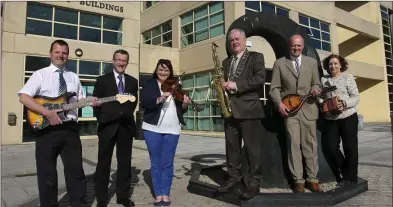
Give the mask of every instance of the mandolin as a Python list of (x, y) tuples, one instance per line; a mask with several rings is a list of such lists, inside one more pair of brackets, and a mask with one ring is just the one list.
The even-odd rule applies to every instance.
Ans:
[[(288, 108), (289, 112), (287, 112), (288, 116), (293, 116), (300, 110), (303, 105), (309, 98), (313, 97), (313, 95), (314, 94), (310, 93), (306, 95), (290, 94), (289, 94), (282, 98), (282, 103)], [(327, 87), (322, 89), (321, 94), (318, 96), (325, 94), (325, 93), (333, 91), (337, 89), (336, 86), (330, 86), (332, 87)]]
[[(69, 103), (70, 98), (76, 95), (74, 92), (68, 92), (60, 96), (56, 97), (37, 96), (33, 97), (38, 103), (46, 108), (51, 110), (55, 110), (59, 111), (58, 114), (60, 118), (63, 122), (69, 121), (67, 117), (67, 111), (78, 108), (82, 108), (90, 105), (89, 101), (83, 102)], [(26, 115), (27, 116), (26, 120), (30, 127), (32, 128), (33, 132), (37, 132), (51, 125), (49, 121), (43, 115), (31, 110), (27, 108)], [(114, 101), (118, 101), (121, 104), (127, 101), (133, 102), (137, 99), (132, 95), (122, 94), (118, 94), (115, 96), (106, 97), (98, 99), (98, 102), (103, 103)]]

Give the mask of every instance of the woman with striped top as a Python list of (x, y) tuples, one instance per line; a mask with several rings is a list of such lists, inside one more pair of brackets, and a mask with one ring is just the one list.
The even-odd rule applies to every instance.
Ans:
[[(345, 72), (348, 68), (348, 62), (341, 56), (332, 54), (323, 60), (323, 66), (328, 74), (321, 79), (322, 88), (323, 87), (337, 86), (337, 90), (327, 93), (322, 97), (324, 101), (335, 96), (339, 97), (339, 113), (324, 113), (324, 126), (322, 132), (322, 147), (323, 153), (331, 169), (336, 177), (339, 186), (349, 183), (357, 182), (358, 168), (358, 118), (356, 106), (357, 106), (360, 100), (357, 85), (353, 76)], [(342, 142), (344, 154), (340, 151), (340, 141)]]

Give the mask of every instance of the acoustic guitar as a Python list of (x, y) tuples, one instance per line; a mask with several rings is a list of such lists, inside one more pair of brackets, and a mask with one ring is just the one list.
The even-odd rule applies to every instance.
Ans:
[[(60, 96), (56, 97), (37, 96), (33, 97), (38, 103), (48, 109), (53, 110), (58, 110), (59, 112), (57, 114), (63, 122), (71, 121), (67, 117), (67, 111), (78, 108), (82, 108), (90, 105), (89, 101), (83, 102), (84, 101), (73, 103), (69, 103), (70, 98), (76, 95), (74, 92), (68, 92)], [(41, 114), (40, 114), (27, 108), (26, 114), (27, 116), (27, 121), (30, 127), (32, 128), (33, 132), (37, 132), (51, 125), (48, 119)], [(133, 102), (136, 100), (135, 96), (128, 94), (119, 94), (115, 96), (107, 97), (98, 99), (98, 102), (103, 103), (114, 101), (118, 101), (121, 104), (127, 101)]]
[[(314, 96), (312, 95), (314, 94), (310, 93), (306, 95), (290, 94), (289, 94), (282, 98), (282, 103), (286, 106), (289, 111), (288, 113), (287, 111), (288, 116), (294, 116), (301, 108), (306, 101), (312, 97)], [(325, 93), (333, 91), (337, 89), (336, 86), (330, 86), (332, 87), (327, 87), (322, 89), (321, 94), (318, 96), (325, 94)]]

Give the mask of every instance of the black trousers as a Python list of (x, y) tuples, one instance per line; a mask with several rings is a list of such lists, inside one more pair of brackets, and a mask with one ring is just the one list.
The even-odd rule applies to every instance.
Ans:
[(82, 147), (78, 129), (77, 123), (66, 123), (66, 124), (48, 128), (41, 132), (40, 136), (36, 141), (36, 148), (35, 152), (40, 203), (41, 207), (58, 206), (58, 190), (57, 165), (57, 159), (60, 154), (63, 162), (67, 193), (69, 200), (69, 205), (72, 207), (77, 207), (82, 206), (81, 202), (86, 193), (86, 183), (85, 176), (82, 164)]
[(129, 193), (131, 180), (131, 157), (132, 151), (133, 137), (126, 125), (119, 124), (117, 131), (114, 137), (110, 138), (104, 137), (99, 137), (99, 142), (98, 161), (95, 174), (96, 186), (96, 198), (98, 202), (103, 203), (108, 203), (108, 188), (111, 165), (112, 158), (114, 146), (116, 145), (116, 153), (118, 165), (117, 166), (117, 170), (116, 191), (117, 199), (129, 199), (130, 195)]
[[(260, 179), (262, 178), (261, 171), (262, 151), (261, 153), (262, 141), (262, 136), (265, 129), (260, 119), (245, 120), (239, 119), (230, 118), (224, 120), (225, 132), (226, 148), (226, 152), (228, 173), (231, 179), (238, 181), (242, 180), (242, 168), (245, 165), (241, 163), (243, 159), (248, 161), (248, 169), (244, 169), (245, 173), (246, 171), (249, 179), (247, 184), (246, 182), (247, 187), (254, 188), (259, 187), (260, 183)], [(242, 159), (242, 139), (243, 139), (245, 151), (246, 158)]]
[[(342, 179), (353, 182), (357, 182), (358, 168), (358, 117), (356, 113), (346, 118), (337, 120), (324, 120), (324, 128), (322, 134), (322, 150), (326, 160), (332, 171), (336, 177), (337, 181), (341, 181)], [(342, 141), (344, 154), (340, 151), (340, 141)]]

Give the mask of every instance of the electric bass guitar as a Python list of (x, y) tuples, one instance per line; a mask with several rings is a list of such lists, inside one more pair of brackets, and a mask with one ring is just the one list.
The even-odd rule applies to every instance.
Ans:
[[(310, 93), (306, 95), (290, 94), (289, 94), (282, 98), (282, 103), (286, 106), (289, 111), (288, 113), (287, 111), (288, 116), (294, 116), (301, 108), (306, 101), (312, 97), (314, 96), (312, 95), (314, 94)], [(317, 96), (319, 96), (325, 94), (325, 93), (333, 91), (337, 89), (336, 86), (333, 86), (329, 87), (323, 88), (320, 95)]]
[[(69, 103), (70, 98), (77, 94), (73, 92), (68, 92), (60, 96), (56, 97), (37, 96), (33, 97), (38, 103), (48, 109), (53, 110), (57, 110), (58, 115), (63, 122), (70, 121), (67, 117), (67, 111), (78, 108), (82, 108), (90, 105), (90, 102), (86, 101), (82, 101), (74, 103)], [(38, 113), (27, 108), (26, 114), (27, 118), (26, 120), (31, 128), (32, 128), (33, 132), (37, 132), (51, 125), (48, 119), (41, 114)], [(106, 97), (98, 99), (98, 103), (104, 103), (113, 101), (117, 101), (121, 104), (127, 101), (133, 102), (137, 99), (132, 95), (121, 94), (115, 95), (117, 96)]]

